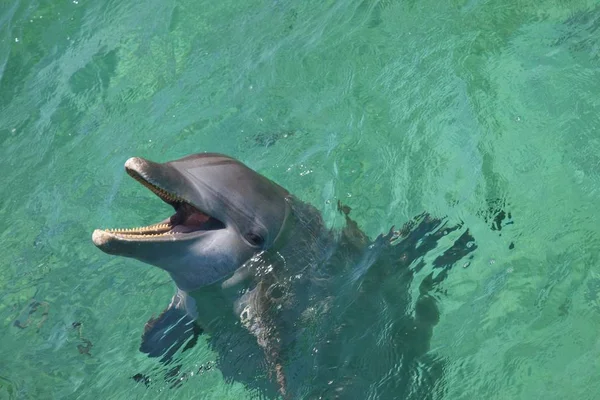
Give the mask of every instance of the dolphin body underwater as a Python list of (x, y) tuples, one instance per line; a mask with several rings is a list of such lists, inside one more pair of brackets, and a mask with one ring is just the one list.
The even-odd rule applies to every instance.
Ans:
[[(240, 381), (260, 396), (289, 398), (396, 399), (429, 399), (443, 392), (443, 360), (429, 351), (430, 337), (440, 317), (434, 294), (452, 266), (475, 250), (474, 238), (461, 225), (447, 226), (447, 222), (424, 213), (405, 224), (403, 228), (369, 239), (349, 216), (350, 208), (338, 202), (338, 209), (345, 217), (345, 226), (339, 230), (327, 228), (318, 210), (295, 197), (285, 189), (236, 160), (222, 154), (202, 153), (161, 164), (135, 157), (125, 163), (126, 172), (175, 209), (175, 213), (161, 222), (141, 228), (94, 230), (93, 241), (98, 248), (109, 254), (134, 258), (167, 271), (178, 288), (169, 305), (158, 318), (151, 318), (145, 326), (140, 350), (169, 364), (179, 349), (188, 350), (204, 331), (208, 343), (218, 354), (217, 365), (227, 381)], [(441, 238), (451, 234), (457, 238), (453, 241), (445, 239), (447, 250), (436, 250), (437, 257), (425, 255), (437, 246)], [(422, 270), (422, 281), (411, 294), (412, 278)]]

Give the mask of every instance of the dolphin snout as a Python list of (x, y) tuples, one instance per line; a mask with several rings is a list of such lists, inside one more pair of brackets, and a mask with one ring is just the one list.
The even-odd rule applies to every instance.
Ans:
[(108, 252), (109, 246), (109, 244), (112, 238), (112, 235), (105, 231), (100, 229), (96, 229), (93, 233), (92, 238), (93, 243), (100, 249), (106, 252)]
[(135, 171), (137, 172), (145, 170), (148, 166), (149, 163), (145, 159), (138, 157), (131, 157), (126, 161), (124, 166), (127, 171)]

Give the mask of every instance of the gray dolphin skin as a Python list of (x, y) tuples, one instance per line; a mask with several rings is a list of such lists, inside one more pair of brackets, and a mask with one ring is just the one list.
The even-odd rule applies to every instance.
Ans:
[[(336, 230), (326, 227), (318, 210), (295, 197), (282, 187), (231, 157), (214, 153), (200, 153), (163, 164), (136, 157), (126, 160), (125, 171), (175, 209), (172, 215), (151, 225), (137, 228), (94, 230), (92, 240), (97, 247), (108, 254), (133, 258), (162, 269), (171, 275), (177, 290), (169, 305), (158, 318), (150, 318), (144, 330), (140, 350), (170, 365), (180, 352), (191, 349), (202, 332), (218, 355), (217, 364), (227, 381), (239, 381), (262, 396), (290, 398), (365, 398), (375, 391), (379, 398), (429, 399), (440, 390), (443, 362), (429, 353), (429, 341), (440, 316), (432, 291), (443, 281), (454, 264), (476, 249), (473, 239), (461, 224), (449, 227), (445, 221), (422, 214), (396, 230), (370, 240), (349, 216), (350, 209), (338, 202), (338, 209), (346, 219), (344, 229)], [(426, 270), (425, 254), (437, 246), (439, 239), (450, 234), (458, 236), (453, 244), (434, 259), (418, 287), (416, 300), (410, 291), (414, 275)], [(397, 364), (376, 366), (364, 365), (369, 355), (376, 359), (379, 350), (383, 359), (389, 360), (389, 354), (398, 354)], [(382, 346), (376, 329), (383, 312), (389, 317), (387, 325), (379, 328), (389, 336)], [(405, 379), (379, 380), (390, 370), (398, 370)], [(316, 345), (312, 350), (304, 348), (308, 340)]]

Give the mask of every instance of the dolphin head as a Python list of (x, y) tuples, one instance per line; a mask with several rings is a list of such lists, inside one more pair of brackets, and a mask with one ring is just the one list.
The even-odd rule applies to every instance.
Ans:
[(283, 235), (289, 216), (288, 191), (234, 159), (221, 154), (203, 153), (164, 163), (158, 163), (136, 157), (128, 159), (124, 166), (127, 173), (174, 208), (174, 214), (158, 223), (140, 228), (95, 230), (92, 239), (95, 245), (106, 253), (134, 258), (166, 270), (181, 290), (192, 291), (228, 277), (252, 257), (277, 245)]

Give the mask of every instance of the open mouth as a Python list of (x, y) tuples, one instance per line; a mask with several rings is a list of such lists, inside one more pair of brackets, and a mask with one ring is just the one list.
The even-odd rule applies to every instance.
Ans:
[(154, 193), (165, 202), (170, 205), (176, 210), (173, 215), (158, 223), (142, 227), (119, 229), (104, 229), (103, 232), (119, 239), (147, 240), (166, 239), (173, 239), (173, 234), (181, 238), (189, 236), (196, 236), (207, 231), (216, 230), (225, 228), (224, 223), (195, 207), (182, 198), (159, 187), (151, 183), (134, 170), (127, 168), (127, 173)]

